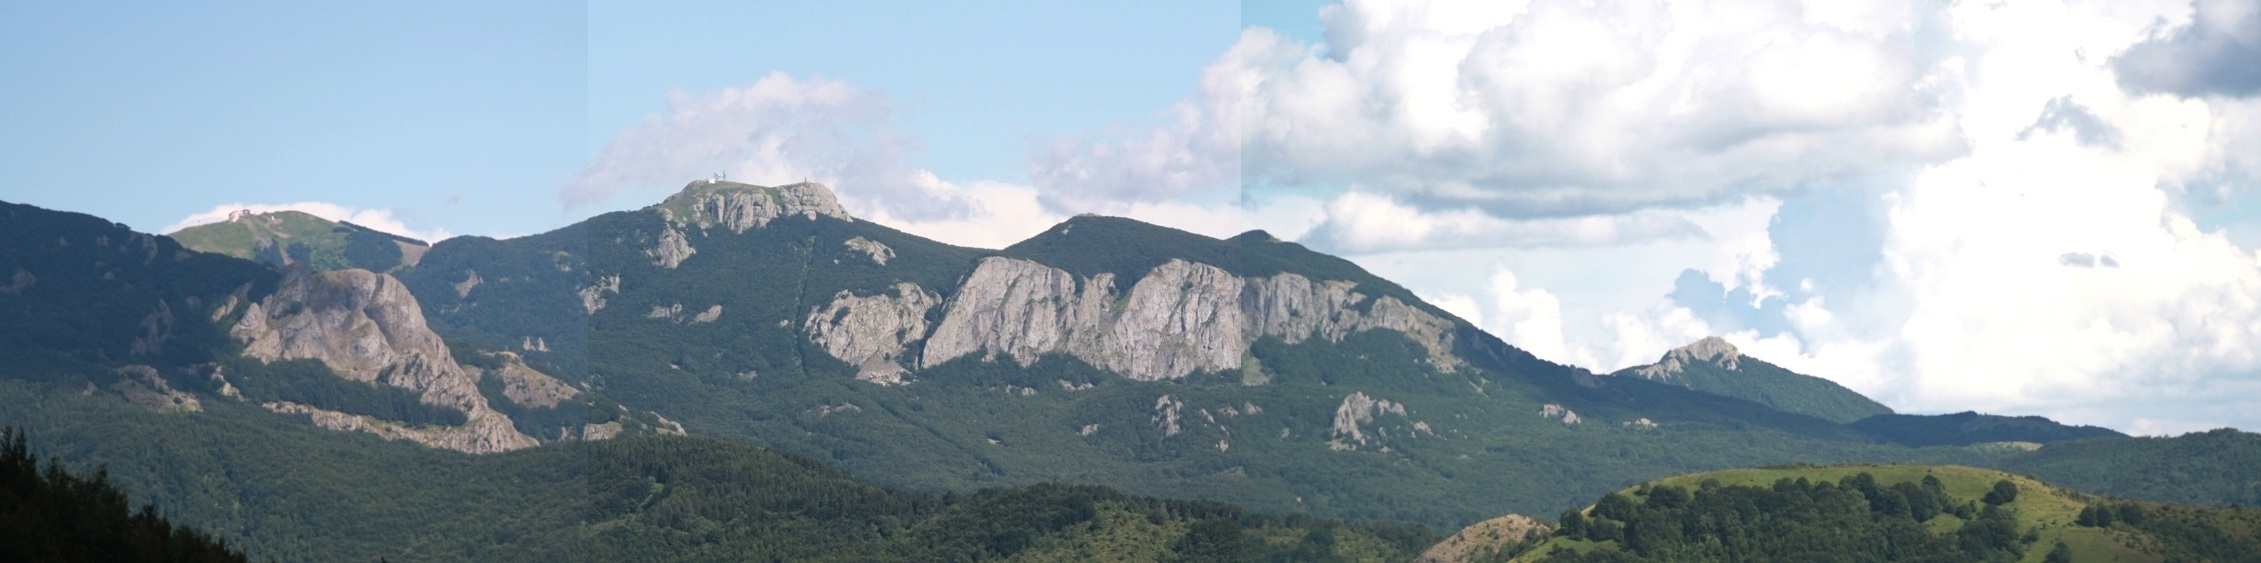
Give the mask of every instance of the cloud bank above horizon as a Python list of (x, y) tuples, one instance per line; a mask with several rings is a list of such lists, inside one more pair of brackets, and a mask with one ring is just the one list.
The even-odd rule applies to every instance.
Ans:
[(757, 181), (825, 180), (858, 215), (956, 244), (1001, 247), (1080, 211), (1119, 214), (1220, 237), (1255, 228), (1349, 257), (1538, 356), (1603, 372), (1652, 360), (1667, 349), (1714, 333), (1790, 369), (1830, 378), (1904, 411), (2029, 413), (2152, 435), (2224, 426), (2261, 429), (2261, 267), (2251, 213), (2221, 210), (2261, 193), (2261, 83), (2246, 54), (2261, 52), (2261, 10), (2225, 0), (2130, 2), (2020, 0), (1934, 4), (1824, 1), (1348, 2), (1322, 7), (1323, 39), (1303, 40), (1253, 26), (1199, 73), (1199, 87), (1144, 121), (1029, 143), (1027, 179), (941, 178), (912, 164), (922, 141), (895, 131), (886, 94), (823, 78), (772, 74), (744, 87), (670, 94), (668, 109), (625, 131), (559, 195), (569, 205), (658, 190), (718, 170)]

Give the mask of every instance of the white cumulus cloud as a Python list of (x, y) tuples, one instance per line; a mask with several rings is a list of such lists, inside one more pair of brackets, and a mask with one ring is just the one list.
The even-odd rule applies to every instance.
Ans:
[(1943, 100), (1953, 82), (1915, 42), (1921, 18), (1890, 26), (1894, 18), (1809, 11), (1796, 2), (1690, 1), (1391, 2), (1351, 0), (1323, 10), (1329, 38), (1323, 49), (1252, 28), (1226, 61), (1242, 65), (1243, 176), (1278, 184), (1351, 186), (1393, 193), (1397, 201), (1434, 209), (1477, 208), (1501, 217), (1552, 217), (1623, 213), (1658, 207), (1699, 207), (1753, 195), (1791, 192), (1820, 181), (1906, 167), (1961, 151)]
[(568, 208), (604, 203), (619, 195), (653, 196), (673, 192), (692, 180), (720, 172), (734, 180), (767, 186), (810, 180), (831, 185), (853, 212), (935, 220), (967, 214), (969, 203), (937, 187), (908, 160), (920, 148), (917, 140), (896, 132), (891, 125), (892, 107), (884, 94), (859, 88), (845, 82), (820, 78), (802, 79), (774, 72), (749, 85), (699, 93), (678, 90), (668, 94), (668, 109), (622, 131), (559, 195)]
[[(2143, 433), (2261, 424), (2261, 321), (2261, 209), (2235, 209), (2261, 199), (2261, 107), (2248, 62), (2261, 12), (2241, 2), (2030, 0), (1943, 3), (1738, 1), (1345, 2), (1322, 9), (1326, 41), (1312, 45), (1253, 28), (1207, 73), (1236, 81), (1239, 97), (1193, 97), (1240, 121), (1242, 184), (1327, 193), (1305, 242), (1352, 257), (1539, 356), (1605, 370), (1652, 361), (1665, 350), (1716, 333), (1766, 360), (1842, 382), (1905, 411), (2034, 413)], [(1691, 304), (1675, 276), (1726, 290), (1727, 298)]]
[[(1960, 43), (1945, 67), (1956, 69), (1953, 115), (1968, 151), (1929, 163), (1882, 191), (1883, 238), (1867, 285), (1825, 294), (1789, 287), (1782, 333), (1730, 332), (1727, 337), (1753, 354), (1806, 373), (1830, 377), (1908, 412), (1970, 410), (2043, 415), (2141, 433), (2177, 432), (2226, 425), (2261, 426), (2261, 353), (2250, 344), (2261, 340), (2261, 255), (2192, 220), (2189, 197), (2193, 184), (2233, 195), (2256, 189), (2241, 177), (2236, 147), (2246, 146), (2257, 123), (2246, 99), (2126, 90), (2125, 61), (2115, 55), (2147, 40), (2151, 23), (2191, 6), (2137, 6), (2076, 2), (1957, 3), (1940, 14)], [(1686, 308), (1662, 302), (1649, 308), (1613, 313), (1617, 329), (1589, 338), (1667, 346), (1697, 330)], [(1831, 236), (1826, 228), (1770, 232), (1771, 237)], [(1762, 278), (1775, 264), (1754, 263)]]

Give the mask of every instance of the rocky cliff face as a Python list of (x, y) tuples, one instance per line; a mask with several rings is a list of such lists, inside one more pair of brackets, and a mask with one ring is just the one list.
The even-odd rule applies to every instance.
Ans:
[(1389, 400), (1372, 398), (1361, 392), (1352, 392), (1339, 404), (1331, 424), (1330, 448), (1336, 450), (1349, 450), (1368, 443), (1369, 437), (1363, 430), (1362, 425), (1375, 421), (1380, 415), (1393, 414), (1403, 418), (1407, 414), (1403, 405)]
[(894, 295), (857, 296), (845, 291), (839, 292), (828, 305), (812, 309), (804, 322), (804, 329), (812, 342), (834, 357), (859, 367), (859, 380), (899, 383), (903, 369), (899, 363), (908, 345), (923, 337), (928, 331), (927, 312), (941, 302), (940, 298), (911, 283), (897, 283)]
[(620, 277), (616, 275), (598, 277), (592, 285), (579, 289), (576, 294), (581, 298), (586, 313), (592, 315), (606, 307), (608, 303), (604, 296), (608, 294), (618, 294), (620, 290)]
[(495, 352), (503, 359), (502, 366), (492, 372), (504, 383), (503, 392), (506, 399), (517, 405), (534, 408), (553, 408), (579, 395), (579, 390), (549, 375), (534, 369), (526, 364), (517, 354), (509, 352)]
[(665, 230), (657, 243), (653, 248), (646, 251), (647, 256), (651, 257), (654, 264), (667, 269), (674, 269), (696, 252), (682, 232), (671, 227)]
[[(851, 222), (855, 219), (847, 213), (830, 190), (821, 184), (803, 183), (774, 187), (767, 187), (723, 181), (699, 180), (651, 208), (657, 210), (669, 225), (660, 235), (653, 247), (645, 251), (655, 264), (672, 270), (696, 253), (686, 231), (719, 227), (737, 233), (765, 227), (774, 220), (797, 215), (812, 220), (822, 216)], [(884, 265), (885, 259), (874, 249), (873, 258)]]
[(944, 316), (928, 340), (919, 365), (929, 367), (977, 352), (987, 361), (1007, 356), (1026, 367), (1045, 354), (1064, 353), (1133, 379), (1150, 381), (1183, 377), (1194, 372), (1238, 369), (1251, 341), (1274, 335), (1293, 343), (1319, 336), (1334, 341), (1363, 330), (1388, 329), (1405, 333), (1428, 350), (1431, 362), (1443, 372), (1456, 369), (1450, 322), (1387, 296), (1359, 309), (1368, 298), (1346, 282), (1317, 282), (1290, 272), (1262, 278), (1241, 278), (1215, 266), (1172, 260), (1144, 274), (1125, 297), (1114, 295), (1111, 273), (1080, 280), (1064, 271), (1026, 260), (994, 257), (982, 261), (945, 306)]
[(946, 307), (942, 322), (927, 340), (920, 367), (929, 367), (978, 351), (986, 361), (1008, 356), (1025, 367), (1049, 352), (1092, 348), (1099, 336), (1087, 329), (1100, 326), (1108, 318), (1112, 295), (1112, 276), (1103, 274), (1084, 284), (1066, 272), (1029, 261), (995, 257), (983, 260), (964, 282)]
[(1708, 336), (1686, 346), (1669, 351), (1657, 363), (1635, 369), (1633, 373), (1640, 377), (1654, 381), (1669, 382), (1676, 380), (1686, 365), (1696, 362), (1706, 362), (1715, 364), (1730, 371), (1737, 370), (1740, 358), (1739, 350), (1731, 344), (1716, 336)]
[[(506, 415), (494, 411), (477, 389), (477, 375), (454, 361), (440, 338), (428, 329), (416, 299), (393, 277), (357, 269), (312, 273), (304, 268), (291, 268), (272, 295), (250, 306), (229, 333), (245, 344), (244, 354), (265, 361), (284, 359), (316, 359), (346, 378), (403, 388), (420, 393), (424, 403), (459, 409), (469, 421), (462, 427), (400, 429), (377, 433), (393, 438), (409, 438), (428, 445), (474, 453), (489, 453), (529, 447), (536, 441), (517, 432)], [(365, 430), (384, 426), (381, 421), (360, 421), (350, 424), (342, 420), (325, 427)], [(287, 412), (313, 412), (313, 408), (270, 405), (271, 409)]]

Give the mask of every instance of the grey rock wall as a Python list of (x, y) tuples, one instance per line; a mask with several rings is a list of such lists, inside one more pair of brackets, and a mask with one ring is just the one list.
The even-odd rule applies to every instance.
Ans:
[[(386, 436), (412, 439), (431, 446), (475, 453), (506, 451), (535, 445), (534, 440), (517, 432), (508, 417), (493, 410), (477, 389), (477, 373), (456, 363), (440, 338), (427, 327), (419, 303), (396, 278), (363, 270), (342, 270), (316, 274), (302, 267), (290, 269), (271, 296), (250, 306), (229, 334), (245, 344), (244, 355), (266, 361), (282, 359), (318, 359), (342, 377), (419, 392), (423, 403), (454, 408), (465, 413), (469, 422), (460, 427), (408, 429)], [(376, 427), (383, 421), (333, 422), (330, 427)], [(280, 411), (309, 412), (319, 409), (270, 407)]]
[(812, 342), (832, 356), (859, 368), (859, 375), (868, 380), (893, 378), (898, 383), (903, 368), (898, 364), (910, 344), (925, 336), (928, 330), (927, 313), (942, 300), (912, 283), (897, 283), (893, 295), (856, 296), (846, 291), (839, 292), (826, 306), (813, 308), (804, 321), (804, 330)]
[(1238, 369), (1252, 341), (1274, 335), (1293, 343), (1316, 337), (1336, 341), (1356, 332), (1383, 328), (1404, 333), (1429, 351), (1429, 361), (1443, 372), (1455, 369), (1460, 361), (1452, 355), (1452, 323), (1388, 296), (1359, 309), (1368, 298), (1348, 282), (1317, 282), (1290, 272), (1262, 278), (1242, 278), (1211, 265), (1172, 260), (1145, 273), (1124, 297), (1115, 295), (1111, 273), (1080, 280), (1064, 271), (1027, 260), (993, 257), (982, 261), (945, 306), (943, 318), (927, 341), (919, 366), (930, 367), (978, 352), (986, 362), (1007, 357), (1026, 367), (1046, 354), (1063, 353), (1133, 379), (1148, 381), (1179, 378), (1194, 373)]

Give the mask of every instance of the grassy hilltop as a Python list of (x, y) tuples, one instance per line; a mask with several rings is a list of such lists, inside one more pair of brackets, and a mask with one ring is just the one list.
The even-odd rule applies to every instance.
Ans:
[(1971, 467), (1927, 465), (1850, 465), (1830, 467), (1781, 467), (1696, 473), (1655, 480), (1608, 495), (1589, 508), (1563, 513), (1560, 524), (1545, 537), (1519, 544), (1503, 542), (1484, 554), (1495, 560), (1543, 562), (1606, 561), (2016, 561), (2053, 563), (2063, 561), (2250, 561), (2261, 552), (2261, 511), (2115, 500), (2075, 492), (2025, 476)]

